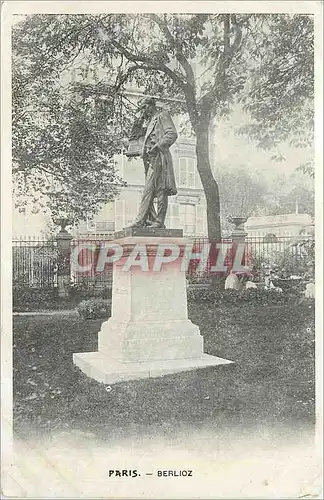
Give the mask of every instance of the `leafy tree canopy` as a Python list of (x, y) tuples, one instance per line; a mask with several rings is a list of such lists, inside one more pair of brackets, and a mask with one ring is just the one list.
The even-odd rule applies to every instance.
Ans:
[[(278, 14), (271, 16), (271, 20), (263, 29), (264, 37), (257, 36), (260, 28), (256, 28), (253, 40), (254, 45), (253, 56), (257, 64), (251, 74), (247, 93), (240, 98), (244, 106), (251, 116), (251, 123), (242, 131), (247, 132), (258, 141), (260, 146), (269, 149), (279, 143), (290, 140), (291, 144), (297, 147), (303, 147), (312, 145), (313, 139), (313, 100), (314, 96), (313, 39), (313, 20), (311, 16), (303, 15), (282, 15)], [(260, 17), (256, 22), (257, 26), (264, 24), (264, 18)]]
[[(212, 173), (209, 161), (208, 131), (212, 122), (222, 115), (230, 114), (233, 103), (240, 102), (251, 117), (251, 122), (241, 130), (257, 140), (261, 147), (269, 148), (283, 140), (289, 140), (300, 146), (312, 140), (313, 103), (313, 18), (307, 15), (229, 14), (133, 14), (96, 15), (31, 15), (15, 26), (13, 39), (15, 79), (14, 114), (26, 110), (25, 97), (33, 109), (40, 109), (40, 102), (48, 100), (50, 104), (49, 128), (43, 127), (40, 134), (38, 120), (32, 119), (28, 127), (21, 122), (14, 133), (14, 163), (18, 173), (25, 172), (25, 178), (34, 173), (40, 164), (56, 177), (57, 172), (70, 173), (72, 183), (76, 181), (79, 188), (78, 197), (92, 197), (94, 185), (113, 196), (115, 187), (111, 159), (120, 146), (123, 136), (127, 135), (129, 114), (123, 110), (123, 127), (117, 119), (117, 106), (126, 84), (140, 86), (145, 94), (153, 94), (165, 99), (172, 97), (181, 101), (177, 104), (171, 103), (173, 112), (183, 111), (188, 114), (191, 126), (196, 136), (197, 168), (206, 194), (209, 237), (220, 237), (220, 202), (218, 185)], [(60, 74), (81, 55), (86, 55), (93, 64), (108, 69), (108, 77), (87, 87), (87, 98), (80, 85), (58, 95), (53, 91)], [(42, 133), (50, 143), (46, 156), (38, 144)], [(98, 165), (106, 170), (107, 183), (100, 180)], [(58, 138), (54, 140), (55, 120), (60, 122)], [(25, 145), (26, 138), (36, 157), (34, 161)], [(94, 208), (96, 203), (84, 198), (85, 202)], [(98, 106), (99, 99), (104, 97), (102, 106)], [(37, 140), (32, 140), (32, 130)], [(81, 101), (76, 104), (76, 95)]]

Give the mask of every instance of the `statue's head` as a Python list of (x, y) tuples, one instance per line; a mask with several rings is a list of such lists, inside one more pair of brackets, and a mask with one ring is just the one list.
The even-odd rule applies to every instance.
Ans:
[(139, 102), (139, 110), (143, 117), (147, 118), (151, 116), (155, 113), (156, 109), (156, 100), (152, 97), (146, 97)]

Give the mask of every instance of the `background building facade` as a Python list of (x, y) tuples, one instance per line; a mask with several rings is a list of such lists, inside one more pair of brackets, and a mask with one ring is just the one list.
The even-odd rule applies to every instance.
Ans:
[(314, 227), (313, 224), (313, 220), (311, 216), (306, 214), (293, 213), (295, 214), (287, 214), (270, 216), (252, 217), (248, 218), (245, 227), (248, 237), (278, 238), (283, 237), (288, 237), (311, 234)]

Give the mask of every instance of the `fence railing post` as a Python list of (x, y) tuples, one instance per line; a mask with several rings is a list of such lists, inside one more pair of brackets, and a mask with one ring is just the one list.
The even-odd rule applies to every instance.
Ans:
[(57, 273), (58, 287), (58, 293), (59, 297), (64, 298), (68, 296), (68, 291), (67, 286), (70, 280), (70, 263), (71, 245), (71, 241), (73, 237), (65, 228), (70, 222), (66, 219), (59, 219), (55, 222), (62, 227), (61, 228), (55, 239), (56, 239), (59, 256), (58, 257), (58, 269)]

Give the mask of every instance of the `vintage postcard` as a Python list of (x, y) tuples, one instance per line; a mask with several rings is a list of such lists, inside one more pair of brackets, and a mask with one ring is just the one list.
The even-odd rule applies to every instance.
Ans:
[(2, 208), (1, 215), (1, 364), (2, 498), (204, 499), (243, 498), (322, 498), (322, 340), (323, 66), (323, 4), (319, 1), (197, 1), (193, 2), (131, 1), (62, 1), (4, 1), (1, 5), (1, 151)]

